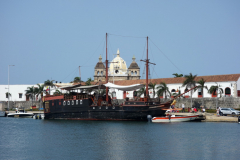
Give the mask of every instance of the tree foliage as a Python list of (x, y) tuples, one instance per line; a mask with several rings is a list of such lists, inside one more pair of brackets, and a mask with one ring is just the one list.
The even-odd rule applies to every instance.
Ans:
[(171, 92), (169, 90), (169, 88), (168, 88), (166, 83), (165, 82), (161, 82), (159, 86), (157, 88), (157, 94), (158, 96), (163, 95), (164, 92), (165, 96), (165, 99), (167, 99), (167, 92), (171, 97)]
[(175, 73), (171, 75), (174, 75), (176, 77), (183, 77), (183, 74), (179, 74)]
[(88, 79), (85, 83), (87, 86), (91, 85), (92, 80), (91, 77), (89, 78)]
[(77, 83), (81, 82), (80, 77), (75, 77), (73, 82), (76, 83)]
[(154, 90), (158, 89), (156, 87), (156, 83), (154, 83), (150, 82), (148, 86), (150, 90), (151, 88), (153, 91), (153, 98), (155, 98), (156, 91)]
[(220, 97), (222, 97), (223, 91), (224, 90), (217, 85), (214, 85), (213, 87), (212, 85), (208, 91), (208, 93), (213, 94), (220, 94)]

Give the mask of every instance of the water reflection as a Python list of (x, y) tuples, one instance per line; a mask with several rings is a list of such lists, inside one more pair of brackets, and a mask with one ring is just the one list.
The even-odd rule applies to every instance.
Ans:
[(228, 159), (236, 159), (239, 155), (238, 149), (240, 148), (238, 141), (238, 136), (240, 129), (238, 124), (234, 123), (170, 123), (160, 124), (143, 122), (97, 121), (76, 121), (54, 120), (39, 120), (16, 118), (0, 118), (0, 124), (1, 130), (0, 134), (1, 138), (0, 149), (1, 159), (112, 159), (116, 160), (121, 159)]

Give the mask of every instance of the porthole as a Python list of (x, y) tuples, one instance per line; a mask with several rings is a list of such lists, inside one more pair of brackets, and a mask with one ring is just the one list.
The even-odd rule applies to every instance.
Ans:
[(108, 107), (105, 108), (108, 109)]
[(66, 101), (64, 101), (63, 103), (64, 107), (66, 105)]
[(74, 105), (74, 101), (72, 99), (72, 105)]
[(112, 108), (113, 109), (115, 109), (114, 105)]
[(101, 109), (101, 107), (98, 108)]
[(70, 105), (70, 101), (69, 102), (68, 100), (67, 105)]
[(95, 107), (92, 108), (95, 109)]
[(76, 105), (78, 105), (78, 100), (76, 100)]
[(80, 100), (80, 104), (82, 104), (82, 100)]

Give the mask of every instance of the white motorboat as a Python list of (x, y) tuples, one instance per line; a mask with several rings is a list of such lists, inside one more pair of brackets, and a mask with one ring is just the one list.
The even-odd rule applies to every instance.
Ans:
[(11, 113), (7, 114), (7, 117), (21, 117), (28, 118), (32, 118), (34, 114), (32, 113), (28, 113), (24, 111), (26, 110), (20, 110), (15, 113)]
[(185, 116), (181, 116), (169, 115), (165, 117), (154, 117), (152, 118), (152, 122), (179, 122), (190, 121), (195, 120), (198, 116), (199, 115)]

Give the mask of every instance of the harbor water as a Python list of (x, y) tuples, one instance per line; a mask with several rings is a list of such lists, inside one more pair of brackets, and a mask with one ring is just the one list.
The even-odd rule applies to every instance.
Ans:
[(108, 159), (113, 160), (138, 159), (153, 159), (151, 160), (161, 159), (239, 159), (240, 155), (240, 145), (239, 141), (240, 129), (240, 124), (236, 123), (196, 122), (162, 123), (138, 122), (106, 121), (81, 121), (59, 120), (37, 120), (29, 118), (5, 118), (0, 118), (0, 159), (8, 160), (35, 159), (97, 159), (101, 160)]

